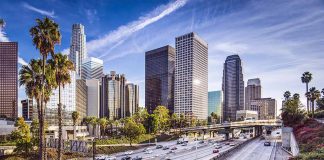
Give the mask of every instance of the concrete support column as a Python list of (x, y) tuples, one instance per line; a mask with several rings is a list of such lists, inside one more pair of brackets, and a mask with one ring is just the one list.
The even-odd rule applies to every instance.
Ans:
[(256, 127), (253, 127), (253, 137), (257, 136), (256, 135)]
[(232, 139), (234, 138), (234, 129), (231, 129)]
[(229, 127), (224, 128), (225, 130), (225, 140), (228, 140), (229, 138), (229, 134), (231, 131)]

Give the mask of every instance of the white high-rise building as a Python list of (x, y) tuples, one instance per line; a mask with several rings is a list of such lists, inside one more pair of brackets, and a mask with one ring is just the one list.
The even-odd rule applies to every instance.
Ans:
[(175, 103), (174, 112), (178, 115), (183, 114), (186, 116), (194, 117), (200, 119), (207, 119), (208, 107), (208, 44), (203, 40), (195, 33), (189, 33), (184, 35), (183, 35), (176, 38), (176, 52), (175, 75)]
[(101, 79), (101, 78), (103, 75), (103, 61), (100, 59), (92, 57), (88, 57), (90, 58), (85, 59), (82, 65), (82, 79)]
[(82, 71), (82, 67), (83, 61), (87, 58), (86, 41), (86, 36), (84, 30), (84, 26), (81, 24), (73, 24), (72, 29), (72, 34), (70, 50), (69, 58), (74, 64), (76, 73), (80, 78), (81, 76)]
[[(71, 71), (70, 73), (71, 77), (71, 83), (64, 85), (64, 89), (62, 86), (61, 90), (61, 94), (62, 112), (63, 124), (72, 125), (72, 116), (71, 116), (73, 111), (76, 111), (76, 75), (75, 71)], [(51, 96), (48, 102), (47, 101), (47, 106), (45, 114), (46, 114), (46, 119), (50, 125), (56, 124), (57, 125), (58, 124), (57, 117), (57, 112), (59, 100), (59, 90), (58, 88), (53, 91)]]
[(100, 108), (100, 87), (99, 80), (95, 79), (88, 79), (87, 81), (86, 79), (87, 91), (88, 100), (87, 103), (88, 103), (87, 108), (87, 116), (93, 116), (99, 118)]

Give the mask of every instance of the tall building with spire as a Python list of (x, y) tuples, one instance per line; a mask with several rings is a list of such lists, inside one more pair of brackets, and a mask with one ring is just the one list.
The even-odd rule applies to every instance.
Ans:
[(82, 67), (83, 61), (87, 58), (86, 41), (86, 36), (84, 30), (84, 26), (81, 24), (73, 24), (72, 29), (72, 33), (70, 51), (69, 58), (74, 64), (75, 69), (76, 73), (77, 76), (81, 77), (82, 71)]
[(193, 117), (198, 119), (202, 119), (206, 120), (208, 115), (208, 50), (208, 44), (201, 38), (195, 33), (192, 32), (175, 38), (176, 53), (175, 74), (175, 91), (174, 95), (175, 97), (174, 112), (178, 115), (183, 114), (189, 118)]
[(224, 62), (223, 77), (222, 88), (224, 96), (222, 97), (224, 98), (223, 103), (223, 119), (224, 121), (228, 121), (228, 120), (232, 121), (236, 120), (236, 111), (239, 110), (244, 110), (244, 84), (243, 77), (241, 60), (239, 56), (237, 55), (232, 55), (227, 57), (225, 63)]

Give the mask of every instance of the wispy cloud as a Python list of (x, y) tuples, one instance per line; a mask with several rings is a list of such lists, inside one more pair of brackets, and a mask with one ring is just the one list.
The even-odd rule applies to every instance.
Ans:
[(25, 8), (38, 13), (40, 14), (54, 18), (56, 17), (54, 11), (48, 11), (41, 9), (35, 7), (30, 5), (31, 4), (25, 3), (23, 3), (23, 7), (25, 7)]
[(23, 58), (19, 57), (18, 58), (18, 63), (22, 65), (28, 65), (28, 64)]
[(0, 42), (8, 42), (9, 41), (8, 36), (7, 38), (5, 31), (4, 33), (3, 28), (4, 27), (0, 26)]
[(176, 0), (178, 1), (173, 1), (167, 4), (168, 5), (163, 5), (158, 7), (144, 16), (139, 18), (138, 20), (131, 22), (126, 25), (121, 26), (115, 30), (109, 33), (103, 37), (95, 40), (93, 40), (87, 43), (87, 48), (89, 53), (92, 54), (98, 54), (98, 57), (103, 57), (110, 53), (106, 51), (111, 47), (114, 46), (116, 47), (122, 43), (119, 43), (126, 39), (131, 35), (136, 32), (157, 21), (170, 14), (180, 8), (184, 6), (187, 2), (187, 0)]

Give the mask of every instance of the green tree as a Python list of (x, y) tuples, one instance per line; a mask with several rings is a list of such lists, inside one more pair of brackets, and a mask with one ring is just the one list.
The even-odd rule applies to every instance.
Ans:
[(321, 94), (319, 90), (318, 91), (315, 87), (311, 87), (313, 88), (310, 88), (309, 92), (308, 92), (305, 94), (307, 98), (311, 101), (312, 107), (311, 105), (312, 111), (312, 118), (314, 118), (314, 108), (315, 100), (318, 100), (320, 98)]
[(106, 128), (107, 124), (108, 126), (108, 120), (105, 118), (100, 118), (98, 121), (98, 123), (100, 127), (100, 135), (103, 136), (104, 136), (104, 135)]
[(98, 122), (98, 118), (94, 117), (91, 117), (90, 120), (90, 124), (92, 125), (93, 131), (92, 132), (95, 137), (95, 132)]
[(153, 116), (154, 130), (155, 134), (157, 132), (163, 131), (167, 131), (169, 128), (169, 121), (170, 117), (169, 114), (169, 110), (164, 106), (158, 106), (153, 112)]
[(39, 119), (40, 124), (40, 128), (41, 134), (40, 133), (39, 154), (39, 159), (42, 160), (44, 159), (44, 153), (45, 155), (44, 146), (44, 136), (45, 132), (44, 127), (44, 112), (45, 108), (44, 106), (44, 102), (45, 74), (45, 67), (48, 54), (51, 54), (53, 58), (54, 56), (54, 47), (55, 45), (60, 43), (61, 41), (61, 35), (59, 30), (59, 26), (52, 20), (46, 17), (45, 16), (44, 20), (38, 19), (36, 19), (36, 25), (30, 29), (29, 33), (30, 32), (34, 46), (38, 49), (42, 57), (42, 71), (41, 92), (41, 104), (40, 121)]
[(144, 124), (138, 123), (136, 123), (133, 119), (129, 118), (128, 117), (125, 121), (125, 124), (123, 128), (122, 127), (122, 132), (123, 134), (128, 140), (130, 144), (130, 146), (132, 146), (132, 142), (137, 139), (143, 134), (145, 133), (145, 129), (143, 125)]
[(32, 144), (36, 146), (38, 145), (39, 141), (39, 123), (37, 119), (33, 119), (33, 120), (30, 127), (30, 131), (32, 135)]
[(174, 113), (173, 113), (170, 118), (170, 124), (171, 128), (175, 129), (176, 127), (177, 129), (177, 124), (179, 120), (179, 117)]
[(290, 98), (291, 94), (290, 91), (286, 91), (284, 94), (284, 95), (286, 101)]
[(72, 113), (72, 117), (74, 129), (73, 139), (77, 138), (75, 137), (76, 129), (76, 124), (79, 118), (79, 113), (77, 111), (73, 111)]
[(305, 119), (305, 114), (303, 110), (301, 108), (303, 107), (299, 99), (300, 98), (296, 99), (292, 98), (294, 99), (288, 99), (285, 103), (284, 101), (284, 106), (282, 109), (281, 117), (282, 117), (283, 122), (285, 126), (292, 126), (301, 122)]
[(14, 151), (19, 153), (23, 152), (28, 153), (32, 150), (32, 145), (31, 138), (30, 129), (29, 125), (27, 125), (22, 117), (19, 117), (16, 122), (15, 125), (18, 129), (12, 132), (11, 135), (15, 141), (16, 143), (16, 147), (14, 150)]
[(216, 125), (217, 121), (218, 123), (219, 118), (217, 114), (213, 112), (212, 111), (211, 115), (210, 115)]
[(61, 95), (61, 91), (62, 87), (64, 90), (65, 85), (71, 83), (71, 79), (70, 72), (71, 71), (74, 69), (73, 63), (68, 59), (67, 55), (64, 55), (60, 53), (58, 53), (52, 56), (55, 58), (48, 60), (48, 65), (49, 63), (52, 68), (55, 68), (55, 80), (59, 90), (59, 94), (58, 113), (58, 118), (59, 132), (58, 155), (58, 159), (61, 159), (62, 157), (62, 143), (63, 145), (62, 138), (62, 110)]
[[(308, 91), (308, 85), (309, 83), (312, 79), (312, 74), (309, 72), (304, 72), (302, 75), (301, 79), (302, 83), (305, 83), (306, 85), (306, 94)], [(309, 100), (307, 97), (307, 112), (308, 114), (310, 109), (309, 108)]]

